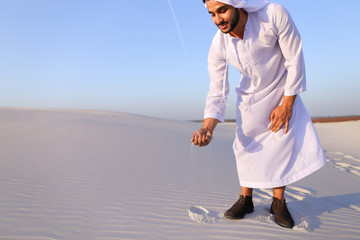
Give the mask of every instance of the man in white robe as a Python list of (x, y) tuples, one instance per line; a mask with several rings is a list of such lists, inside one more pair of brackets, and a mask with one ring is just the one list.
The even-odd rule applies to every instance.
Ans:
[(281, 226), (289, 228), (293, 227), (294, 222), (287, 208), (284, 196), (285, 186), (301, 179), (322, 167), (326, 161), (312, 122), (298, 94), (306, 90), (306, 79), (301, 37), (295, 25), (288, 12), (279, 4), (269, 3), (265, 0), (203, 0), (214, 23), (219, 29), (212, 42), (208, 58), (208, 67), (210, 79), (210, 84), (204, 114), (204, 121), (202, 127), (193, 134), (191, 141), (197, 146), (207, 146), (210, 142), (217, 123), (224, 121), (224, 117), (226, 105), (226, 97), (229, 91), (228, 76), (228, 63), (232, 64), (235, 68), (239, 70), (242, 76), (236, 90), (238, 96), (236, 114), (237, 125), (236, 136), (233, 146), (241, 189), (240, 199), (225, 213), (225, 217), (232, 219), (242, 219), (245, 214), (253, 212), (252, 192), (254, 188), (273, 188), (273, 200), (270, 210), (275, 216), (275, 221)]

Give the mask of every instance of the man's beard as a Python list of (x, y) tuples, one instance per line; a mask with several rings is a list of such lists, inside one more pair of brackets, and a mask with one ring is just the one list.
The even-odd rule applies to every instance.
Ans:
[[(228, 22), (230, 26), (229, 30), (225, 31), (222, 32), (224, 33), (229, 33), (233, 31), (235, 29), (239, 22), (239, 13), (238, 9), (236, 9), (234, 18), (232, 19)], [(218, 25), (224, 24), (224, 22), (222, 22)]]

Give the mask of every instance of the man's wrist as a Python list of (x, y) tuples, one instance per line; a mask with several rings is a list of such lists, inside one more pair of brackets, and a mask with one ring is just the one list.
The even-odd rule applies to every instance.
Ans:
[(294, 96), (284, 96), (283, 101), (281, 105), (283, 105), (285, 107), (292, 108), (293, 105), (296, 98), (296, 95), (292, 95)]

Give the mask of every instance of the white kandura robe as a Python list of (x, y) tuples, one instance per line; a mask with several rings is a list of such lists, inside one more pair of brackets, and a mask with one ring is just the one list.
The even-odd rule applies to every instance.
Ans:
[(284, 95), (289, 96), (296, 95), (306, 90), (305, 70), (301, 38), (288, 12), (279, 4), (270, 3), (258, 11), (249, 13), (243, 40), (218, 31), (214, 38), (209, 52), (208, 65), (210, 80), (210, 84), (204, 116), (206, 118), (216, 118), (223, 123), (226, 105), (225, 97), (229, 91), (227, 61), (240, 71), (242, 76), (236, 90), (238, 95), (236, 120), (237, 124), (236, 136), (233, 147), (237, 163), (238, 174), (241, 186), (253, 188), (270, 188), (288, 185), (312, 173), (322, 167), (326, 162), (323, 151), (311, 120), (299, 96), (297, 96), (293, 106), (292, 117), (290, 121), (288, 133), (284, 134), (284, 127), (274, 134), (270, 129), (270, 115), (273, 109), (280, 105)]

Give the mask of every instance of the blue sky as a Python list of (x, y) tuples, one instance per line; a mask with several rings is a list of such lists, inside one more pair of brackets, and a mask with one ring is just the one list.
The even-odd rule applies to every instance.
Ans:
[[(171, 119), (187, 120), (192, 119), (202, 119), (205, 100), (209, 82), (206, 59), (211, 41), (217, 29), (213, 24), (201, 0), (170, 0), (143, 1), (103, 0), (0, 0), (0, 107), (68, 108), (106, 110), (133, 113)], [(356, 0), (332, 1), (319, 0), (313, 1), (307, 0), (297, 1), (273, 0), (286, 7), (291, 14), (303, 38), (303, 48), (306, 62), (308, 91), (301, 95), (311, 116), (360, 115), (360, 68), (359, 64), (360, 48), (359, 14), (360, 2)], [(230, 75), (231, 90), (226, 118), (234, 118), (236, 97), (234, 90), (240, 78), (240, 73), (231, 68)]]

